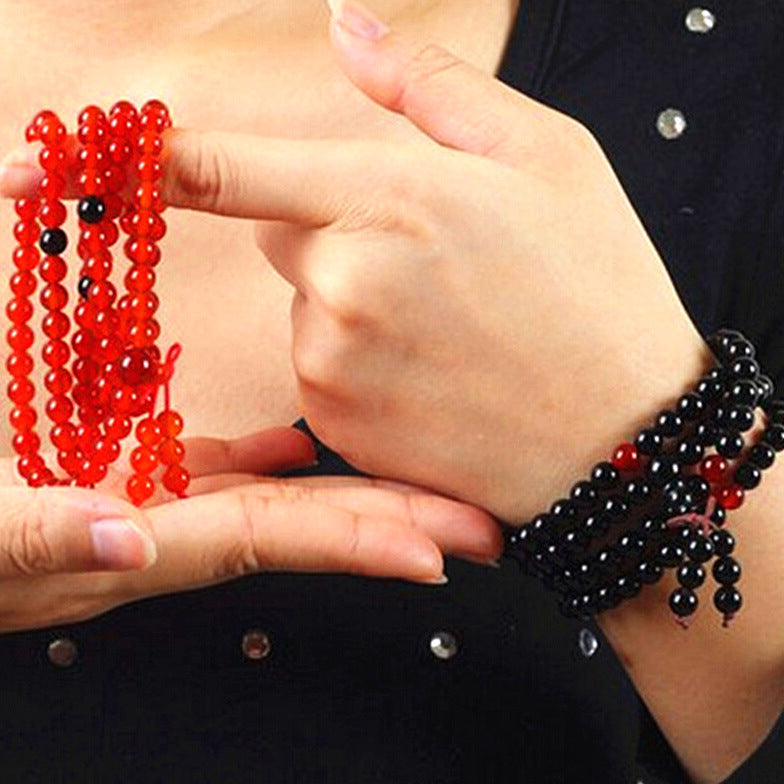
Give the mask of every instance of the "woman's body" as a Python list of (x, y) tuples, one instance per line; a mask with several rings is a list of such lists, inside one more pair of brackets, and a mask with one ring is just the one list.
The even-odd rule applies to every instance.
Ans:
[[(669, 683), (677, 683), (676, 675), (669, 676), (667, 672), (661, 672), (657, 666), (666, 661), (671, 673), (678, 663), (677, 658), (667, 660), (666, 655), (667, 649), (672, 650), (675, 641), (669, 642), (665, 639), (663, 646), (661, 638), (648, 639), (650, 645), (646, 653), (646, 634), (651, 635), (657, 632), (656, 628), (645, 629), (644, 619), (638, 630), (631, 628), (641, 619), (636, 619), (634, 614), (617, 616), (618, 622), (609, 626), (609, 632), (622, 653), (626, 664), (633, 672), (638, 688), (652, 698), (659, 719), (670, 734), (671, 741), (684, 755), (690, 761), (696, 760), (699, 769), (706, 770), (705, 758), (694, 746), (696, 737), (698, 741), (702, 737), (710, 737), (710, 731), (693, 733), (693, 737), (684, 737), (690, 734), (685, 733), (683, 738), (678, 737), (683, 729), (683, 725), (678, 712), (682, 710), (683, 700), (681, 691), (682, 686), (678, 687), (679, 693), (667, 695), (668, 688), (659, 688), (664, 679)], [(433, 6), (430, 15), (425, 15), (417, 24), (411, 23), (418, 29), (420, 37), (434, 38), (468, 59), (478, 63), (487, 72), (494, 70), (500, 58), (513, 10), (511, 7), (497, 8), (499, 17), (492, 19), (488, 16), (484, 6), (480, 9), (474, 5), (458, 8), (453, 3), (446, 6)], [(395, 118), (385, 114), (361, 99), (356, 93), (352, 93), (348, 86), (335, 71), (336, 96), (335, 101), (344, 111), (347, 106), (351, 107), (344, 118), (347, 122), (346, 133), (351, 134), (363, 134), (371, 130), (375, 133), (382, 133), (384, 138), (414, 138), (412, 132)], [(272, 116), (267, 118), (268, 124), (263, 127), (249, 126), (246, 119), (236, 121), (232, 118), (228, 118), (221, 108), (215, 115), (210, 115), (210, 110), (216, 108), (213, 102), (207, 108), (196, 99), (193, 104), (189, 104), (187, 110), (191, 115), (181, 118), (184, 123), (219, 128), (229, 128), (233, 130), (249, 130), (271, 134), (275, 133), (283, 135), (299, 135), (298, 130), (291, 134), (291, 123), (288, 117), (279, 126), (275, 125), (276, 117), (284, 115), (284, 110), (270, 112)], [(760, 691), (752, 694), (751, 701), (752, 705), (748, 714), (751, 719), (751, 731), (747, 734), (736, 730), (731, 742), (737, 746), (725, 758), (733, 759), (733, 754), (736, 759), (745, 755), (760, 739), (776, 712), (779, 697), (774, 693), (770, 693), (770, 698), (763, 711), (757, 711), (756, 707), (760, 702), (766, 681), (762, 680), (756, 685)], [(464, 600), (470, 603), (477, 601), (480, 594), (486, 599), (491, 592), (490, 581), (494, 580), (493, 585), (497, 588), (501, 586), (500, 580), (509, 582), (506, 587), (510, 590), (514, 590), (515, 581), (506, 574), (497, 580), (483, 575), (460, 575), (460, 569), (456, 569), (461, 584), (458, 590), (465, 591)], [(524, 704), (526, 691), (533, 693), (536, 689), (531, 681), (537, 678), (537, 668), (527, 663), (523, 677), (527, 682), (524, 689), (520, 683), (515, 683), (513, 688), (519, 689), (517, 704)], [(222, 275), (226, 275), (232, 280), (236, 274), (236, 280), (243, 280), (243, 284), (240, 288), (246, 290), (242, 268), (223, 264), (217, 265), (211, 261), (207, 263), (213, 271)], [(502, 735), (503, 741), (495, 748), (488, 744), (488, 740), (485, 736), (482, 741), (482, 748), (491, 756), (494, 764), (499, 760), (499, 755), (508, 750), (506, 741), (513, 741), (515, 734), (513, 730), (510, 736)], [(521, 610), (511, 610), (508, 603), (510, 601), (508, 592), (503, 592), (504, 599), (497, 597), (498, 602), (493, 606), (497, 609), (502, 603), (505, 613), (510, 612), (513, 619), (508, 628), (513, 637), (515, 624), (524, 620), (518, 614)], [(95, 88), (95, 93), (89, 93), (92, 100), (105, 92), (113, 97), (117, 87), (117, 74), (113, 74), (107, 69), (106, 73), (102, 73), (102, 77), (107, 76), (107, 86), (106, 91), (101, 90), (97, 84)], [(313, 82), (323, 84), (323, 64), (328, 61), (328, 52), (325, 41), (320, 44), (316, 44), (316, 48), (324, 52), (324, 60), (317, 63), (314, 72)], [(606, 710), (611, 713), (615, 710), (616, 714), (626, 715), (630, 722), (634, 712), (634, 708), (627, 701), (626, 705), (630, 712), (625, 714), (619, 706), (624, 700), (623, 695), (615, 694), (619, 699), (615, 703), (611, 701)], [(460, 683), (450, 683), (445, 692), (438, 695), (440, 699), (447, 701), (447, 707), (452, 701), (457, 699), (455, 689), (460, 689)], [(173, 272), (170, 284), (172, 287), (169, 294), (164, 291), (165, 302), (171, 302), (178, 301), (179, 295), (175, 287), (177, 278)], [(234, 62), (232, 70), (227, 73), (227, 78), (233, 91), (237, 89), (237, 73), (243, 70)], [(316, 128), (311, 124), (313, 119), (306, 111), (303, 123), (303, 130), (307, 126), (308, 130), (300, 133), (309, 133), (315, 129), (314, 135), (320, 135), (324, 130)], [(252, 322), (249, 318), (247, 323), (254, 323), (246, 341), (253, 341), (259, 330), (264, 330), (264, 325), (257, 319)], [(251, 277), (261, 273), (251, 253), (248, 257), (249, 270), (246, 274)], [(169, 255), (174, 259), (178, 258), (177, 246), (173, 231), (178, 227), (174, 223), (172, 237), (169, 243)], [(519, 642), (522, 651), (527, 649), (530, 655), (531, 651), (531, 635), (533, 631), (530, 627), (526, 631), (527, 639)], [(259, 88), (255, 79), (251, 79), (252, 83), (246, 91), (236, 90), (240, 95), (256, 95)], [(505, 677), (515, 675), (516, 671), (513, 664), (507, 671), (509, 661), (505, 659), (500, 668)], [(220, 338), (220, 343), (216, 342), (215, 346), (224, 345), (229, 339), (233, 342), (237, 340), (237, 332), (232, 324), (231, 335)], [(187, 263), (190, 256), (189, 248), (195, 235), (190, 234), (182, 253), (185, 258), (181, 263)], [(553, 636), (545, 643), (546, 647), (542, 654), (542, 659), (536, 664), (543, 664), (545, 660), (549, 658), (550, 648), (553, 644)], [(236, 423), (236, 416), (233, 410), (227, 411), (228, 420), (225, 427), (232, 428)], [(328, 120), (330, 124), (329, 135), (340, 135), (331, 124), (335, 121), (334, 112), (329, 112)], [(454, 780), (462, 774), (458, 769), (454, 769), (447, 773), (445, 780)], [(192, 400), (184, 390), (183, 397), (185, 413), (189, 415), (189, 406)], [(184, 328), (177, 333), (186, 345), (190, 345), (188, 332)], [(285, 307), (277, 312), (271, 311), (274, 320), (282, 321), (285, 315)], [(266, 334), (274, 338), (269, 342), (279, 344), (282, 332), (274, 333), (270, 330)], [(428, 769), (427, 763), (423, 761), (423, 767), (419, 775), (426, 777), (432, 777), (432, 773)], [(188, 368), (187, 364), (183, 363), (181, 373), (184, 385), (186, 376), (193, 373)], [(171, 612), (176, 612), (177, 602), (159, 604), (157, 610), (167, 605)], [(406, 30), (406, 19), (404, 14), (397, 22), (396, 27), (402, 30)], [(246, 390), (255, 403), (260, 390), (256, 388)], [(504, 706), (509, 713), (515, 713), (515, 700), (511, 700)], [(444, 34), (448, 30), (452, 33), (459, 30), (466, 35), (463, 39)], [(341, 589), (341, 584), (338, 580), (334, 585), (332, 597), (339, 596)], [(399, 608), (399, 604), (393, 594), (386, 597), (386, 601)], [(210, 419), (206, 427), (224, 427), (224, 423), (219, 420), (217, 425), (212, 424), (217, 420)], [(469, 700), (461, 708), (471, 710), (476, 709), (476, 704)], [(706, 671), (714, 673), (721, 672), (715, 661)], [(279, 415), (287, 415), (291, 410), (291, 406), (287, 409), (284, 405), (279, 411), (274, 412)], [(220, 286), (212, 286), (210, 293), (211, 307), (214, 301), (213, 292), (217, 290), (222, 290)], [(89, 94), (82, 81), (79, 86), (78, 95)], [(694, 696), (699, 697), (696, 704), (707, 704), (701, 702), (702, 696), (707, 692), (704, 688)], [(339, 603), (331, 607), (335, 610), (334, 621), (340, 624), (340, 616), (337, 614)], [(286, 363), (285, 357), (281, 356), (280, 363), (280, 373), (285, 372)], [(445, 731), (442, 738), (445, 744), (455, 738)], [(378, 8), (379, 11), (387, 10), (387, 18), (394, 19), (393, 9)], [(462, 688), (469, 688), (472, 695), (476, 696), (476, 682), (469, 687), (465, 684)], [(480, 51), (472, 50), (471, 45), (479, 41), (483, 43)], [(165, 319), (168, 329), (174, 329), (175, 319)], [(379, 588), (378, 593), (374, 587), (372, 595), (377, 597), (385, 592), (387, 588)], [(289, 57), (296, 61), (295, 50), (289, 50), (283, 55)], [(543, 741), (557, 744), (559, 738), (543, 737)], [(244, 229), (240, 229), (237, 239), (240, 245), (244, 239)], [(244, 34), (253, 26), (244, 22), (241, 27)], [(183, 223), (185, 228), (185, 220), (193, 220), (195, 225), (202, 221), (191, 216), (187, 216)], [(251, 312), (255, 304), (253, 299), (245, 300)], [(176, 90), (168, 99), (176, 107)], [(208, 370), (212, 379), (215, 374), (215, 366), (211, 364)], [(432, 749), (432, 754), (436, 755), (444, 750), (437, 746)], [(324, 695), (329, 696), (329, 682), (320, 684), (326, 688)], [(446, 725), (442, 714), (439, 732), (443, 731)], [(145, 91), (154, 92), (155, 85), (145, 85)], [(261, 420), (265, 413), (260, 413), (259, 418), (255, 417), (251, 420), (253, 424)], [(775, 652), (775, 641), (771, 641), (772, 646), (768, 651), (768, 655)], [(545, 691), (539, 695), (542, 700), (546, 701), (549, 694)], [(139, 617), (134, 615), (134, 609), (124, 615), (128, 618)], [(393, 754), (397, 746), (393, 741), (388, 750)], [(552, 620), (553, 628), (548, 628), (548, 634), (553, 635), (556, 622)], [(423, 710), (424, 706), (411, 703), (412, 710), (418, 708)], [(292, 590), (297, 591), (297, 585), (296, 580), (290, 583)], [(692, 630), (696, 633), (703, 634), (705, 630), (701, 627)], [(320, 99), (322, 94), (313, 92), (314, 101)], [(284, 694), (280, 704), (285, 711), (286, 702)], [(417, 601), (412, 601), (413, 612), (417, 613)], [(242, 713), (238, 712), (235, 721), (242, 722)], [(542, 725), (553, 730), (553, 726), (545, 720)], [(199, 412), (194, 412), (194, 422), (199, 422)], [(290, 95), (280, 95), (283, 102), (288, 101)], [(730, 701), (738, 697), (737, 692), (731, 692)], [(312, 664), (316, 667), (320, 666), (320, 661), (317, 657)], [(248, 62), (258, 63), (257, 58), (253, 58), (249, 55)], [(36, 109), (41, 104), (37, 99), (31, 108)], [(336, 775), (345, 780), (344, 775), (335, 768)], [(700, 724), (701, 718), (698, 714), (694, 720), (695, 724)], [(242, 406), (242, 400), (236, 399), (233, 405)], [(303, 753), (307, 754), (313, 748), (303, 747)], [(446, 12), (450, 10), (455, 13), (455, 17), (449, 17)], [(493, 621), (493, 628), (497, 631), (497, 616)], [(734, 646), (732, 655), (736, 656), (738, 652), (738, 647)], [(482, 710), (493, 710), (490, 706), (484, 704)], [(222, 240), (219, 246), (223, 256), (224, 246)], [(535, 715), (528, 720), (535, 723), (538, 719)], [(404, 744), (408, 741), (402, 737), (397, 742)], [(193, 345), (198, 345), (198, 337), (194, 336)], [(276, 739), (273, 733), (270, 737), (273, 745)], [(202, 398), (206, 405), (210, 403), (209, 398)], [(244, 360), (243, 370), (247, 370), (247, 360)], [(664, 655), (657, 662), (658, 651)], [(711, 742), (721, 742), (720, 735)], [(188, 294), (187, 290), (182, 293), (183, 300)], [(477, 29), (484, 29), (484, 33), (477, 34)], [(127, 62), (121, 66), (124, 72), (127, 67)], [(495, 637), (494, 641), (497, 645), (501, 638)], [(474, 587), (470, 585), (472, 579), (476, 580)], [(566, 707), (570, 704), (564, 694)], [(505, 719), (514, 723), (515, 717)], [(479, 669), (471, 674), (476, 678)], [(736, 658), (736, 662), (743, 662), (743, 658)], [(433, 28), (428, 28), (428, 22), (432, 22)], [(75, 99), (80, 103), (84, 103), (80, 97)], [(456, 622), (460, 623), (460, 616), (456, 616)], [(253, 100), (248, 98), (247, 103), (253, 104)], [(247, 705), (247, 709), (252, 711), (252, 705)], [(285, 297), (284, 290), (281, 290), (281, 297)], [(282, 600), (282, 607), (289, 600)], [(720, 637), (715, 646), (721, 645)], [(438, 11), (442, 11), (444, 15), (439, 17)], [(187, 277), (189, 287), (192, 278)], [(232, 312), (236, 313), (237, 309), (232, 306)], [(275, 612), (265, 608), (264, 612)], [(218, 94), (217, 88), (213, 86), (213, 90)], [(474, 620), (478, 622), (478, 617), (474, 615)], [(429, 673), (424, 673), (426, 681)], [(570, 694), (574, 697), (572, 690), (568, 690)], [(529, 607), (537, 606), (532, 602)], [(428, 741), (433, 742), (433, 738), (429, 737)], [(258, 292), (254, 292), (254, 296), (259, 296)], [(394, 723), (389, 729), (395, 729)], [(370, 780), (369, 774), (364, 780)], [(618, 688), (623, 692), (623, 685)], [(224, 42), (221, 47), (229, 45)], [(182, 97), (184, 103), (187, 95)], [(474, 777), (482, 775), (477, 772)], [(254, 37), (254, 45), (258, 38)], [(219, 592), (212, 596), (220, 596)], [(488, 648), (492, 649), (492, 641)], [(721, 721), (727, 720), (725, 715)], [(729, 719), (728, 726), (733, 723)], [(237, 46), (235, 41), (231, 46)], [(111, 80), (106, 74), (111, 74)], [(708, 638), (713, 633), (708, 632)], [(533, 649), (534, 653), (536, 649), (535, 643)], [(328, 672), (324, 677), (330, 677)], [(218, 711), (221, 706), (215, 706)], [(232, 723), (229, 719), (227, 726)], [(270, 363), (266, 367), (273, 367)], [(759, 538), (757, 548), (759, 552)], [(199, 248), (204, 246), (198, 243)], [(270, 20), (265, 17), (265, 22)], [(268, 350), (264, 345), (263, 350)], [(183, 390), (188, 389), (183, 385)], [(514, 683), (512, 678), (509, 683)], [(693, 699), (690, 704), (695, 704)], [(244, 109), (243, 103), (240, 109)], [(211, 600), (205, 597), (207, 602)], [(108, 645), (113, 644), (109, 640)], [(463, 23), (458, 26), (457, 22)], [(133, 87), (127, 88), (132, 91)], [(280, 585), (286, 584), (282, 581)], [(187, 690), (187, 685), (183, 686)], [(357, 120), (361, 117), (362, 121)], [(547, 626), (551, 625), (548, 621)], [(702, 722), (708, 724), (711, 722)], [(710, 769), (709, 763), (707, 769)]]

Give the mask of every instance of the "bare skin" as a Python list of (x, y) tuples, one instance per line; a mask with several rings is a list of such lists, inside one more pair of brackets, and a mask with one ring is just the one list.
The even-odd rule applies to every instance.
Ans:
[[(782, 535), (776, 511), (784, 506), (782, 474), (774, 472), (734, 520), (744, 531), (741, 556), (747, 571), (743, 587), (748, 606), (729, 630), (723, 630), (710, 613), (701, 612), (687, 636), (672, 623), (665, 609), (666, 585), (603, 617), (602, 625), (640, 693), (695, 782), (709, 784), (722, 780), (759, 744), (781, 708), (784, 639), (774, 630), (784, 628), (781, 597), (771, 590), (781, 570)], [(424, 141), (411, 127), (354, 92), (334, 65), (323, 32), (326, 12), (309, 3), (266, 5), (263, 10), (232, 7), (242, 15), (215, 27), (214, 19), (209, 34), (195, 20), (201, 6), (193, 5), (193, 31), (184, 31), (175, 49), (157, 41), (163, 64), (152, 77), (122, 37), (112, 42), (120, 53), (117, 66), (81, 79), (76, 66), (65, 71), (66, 92), (74, 92), (74, 113), (89, 85), (90, 100), (113, 100), (119, 83), (133, 99), (157, 79), (183, 97), (185, 125), (280, 136), (355, 136), (380, 141)], [(163, 292), (165, 302), (195, 296), (190, 282), (201, 270), (211, 290), (201, 306), (222, 317), (226, 308), (208, 302), (220, 290), (230, 298), (233, 313), (241, 314), (242, 331), (256, 347), (259, 333), (270, 337), (255, 357), (257, 364), (219, 367), (214, 357), (198, 358), (213, 380), (218, 372), (248, 374), (248, 367), (257, 367), (269, 386), (239, 392), (226, 409), (216, 409), (210, 397), (197, 398), (199, 387), (186, 385), (187, 364), (180, 371), (185, 412), (198, 420), (200, 404), (207, 424), (230, 432), (237, 422), (236, 408), (248, 404), (253, 425), (272, 415), (272, 404), (261, 392), (287, 403), (273, 413), (286, 416), (295, 410), (287, 350), (280, 355), (280, 340), (287, 341), (288, 289), (280, 289), (269, 300), (286, 299), (286, 307), (275, 311), (257, 290), (247, 300), (247, 279), (267, 279), (250, 248), (242, 252), (245, 228), (235, 235), (237, 253), (231, 252), (232, 266), (191, 258), (190, 247), (215, 248), (216, 259), (226, 258), (229, 222), (218, 224), (188, 215), (176, 217), (183, 229), (193, 228), (185, 244), (169, 243), (174, 264), (190, 265), (183, 293), (176, 290), (180, 276), (173, 275)], [(436, 40), (488, 74), (498, 65), (514, 4), (380, 2), (370, 3), (403, 36), (414, 29), (418, 39)], [(686, 326), (674, 329), (672, 344), (662, 353), (681, 352), (666, 372), (673, 374), (661, 388), (676, 389), (705, 361), (699, 341)], [(580, 161), (593, 162), (597, 182), (608, 183), (606, 168), (594, 148), (580, 135)], [(189, 334), (186, 314), (165, 319), (187, 346), (205, 338), (199, 330)], [(226, 332), (207, 336), (217, 355), (223, 342), (248, 348), (239, 338), (236, 319)], [(479, 84), (476, 107), (492, 100), (492, 86)], [(292, 64), (282, 90), (280, 72), (273, 67), (282, 60)], [(643, 239), (634, 233), (633, 244), (650, 265), (655, 259), (639, 244)], [(263, 301), (271, 323), (247, 304)], [(16, 108), (30, 102), (18, 89)], [(256, 97), (236, 106), (236, 95)], [(504, 151), (488, 137), (486, 149)], [(206, 208), (183, 197), (181, 205)], [(265, 40), (261, 34), (269, 27), (277, 32)], [(357, 71), (355, 82), (373, 81)], [(222, 42), (218, 58), (212, 37)], [(279, 320), (284, 326), (278, 334), (272, 324)], [(207, 234), (221, 237), (212, 247)], [(252, 106), (261, 106), (262, 115), (253, 115)], [(264, 290), (271, 293), (278, 284), (272, 281)], [(287, 9), (303, 16), (286, 18)], [(283, 376), (290, 385), (274, 386)], [(242, 206), (236, 213), (253, 214)], [(235, 359), (219, 355), (228, 364)], [(231, 96), (221, 105), (221, 95)], [(265, 218), (263, 209), (254, 217)]]

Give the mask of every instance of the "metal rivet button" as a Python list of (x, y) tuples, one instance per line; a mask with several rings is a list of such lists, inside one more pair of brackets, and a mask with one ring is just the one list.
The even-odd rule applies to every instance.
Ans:
[(63, 637), (53, 640), (49, 645), (47, 649), (47, 656), (49, 660), (53, 665), (64, 668), (69, 667), (75, 662), (78, 654), (78, 649), (76, 644), (72, 639)]
[(656, 127), (660, 135), (667, 140), (675, 139), (681, 136), (685, 131), (687, 127), (687, 123), (684, 115), (679, 109), (669, 108), (664, 110), (657, 116)]
[(260, 660), (266, 658), (269, 654), (271, 650), (271, 642), (269, 636), (263, 631), (256, 629), (252, 629), (245, 633), (242, 640), (242, 650), (246, 658), (253, 660)]
[(599, 643), (595, 635), (588, 628), (583, 628), (580, 632), (578, 638), (578, 643), (582, 654), (587, 658), (592, 657), (598, 649)]
[(685, 26), (690, 32), (704, 34), (709, 32), (714, 28), (716, 21), (716, 17), (710, 10), (702, 8), (696, 7), (689, 10), (685, 18)]
[(448, 660), (455, 656), (458, 651), (458, 644), (455, 636), (448, 632), (444, 631), (438, 631), (433, 634), (430, 641), (430, 648), (433, 655), (442, 660)]

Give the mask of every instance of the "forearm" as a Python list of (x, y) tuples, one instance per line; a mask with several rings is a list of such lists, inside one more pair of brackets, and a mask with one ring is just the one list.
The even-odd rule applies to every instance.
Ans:
[(784, 707), (784, 585), (781, 580), (784, 545), (784, 469), (775, 464), (765, 475), (761, 486), (747, 496), (744, 506), (728, 516), (727, 527), (737, 535), (737, 556), (744, 570), (740, 586), (745, 604), (728, 628), (723, 628), (719, 617), (713, 608), (708, 584), (700, 592), (701, 607), (687, 632), (674, 623), (666, 601), (676, 582), (672, 574), (634, 600), (599, 616), (599, 623), (657, 723), (695, 784), (713, 784), (722, 781), (758, 747)]

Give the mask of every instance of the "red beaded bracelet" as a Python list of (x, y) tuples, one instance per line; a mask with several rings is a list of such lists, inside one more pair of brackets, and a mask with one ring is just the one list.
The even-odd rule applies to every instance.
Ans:
[[(18, 471), (30, 486), (69, 484), (93, 487), (106, 477), (108, 466), (120, 457), (120, 442), (135, 428), (138, 444), (129, 455), (132, 474), (125, 485), (130, 499), (139, 506), (154, 493), (153, 471), (163, 465), (163, 486), (183, 498), (190, 478), (182, 464), (185, 452), (181, 440), (182, 418), (170, 405), (169, 384), (181, 346), (174, 344), (164, 358), (156, 343), (161, 331), (155, 316), (159, 301), (153, 290), (161, 254), (157, 244), (167, 229), (161, 214), (165, 207), (158, 184), (161, 174), (162, 131), (171, 126), (167, 108), (158, 100), (148, 101), (139, 112), (127, 100), (116, 103), (107, 115), (92, 105), (79, 114), (77, 137), (80, 199), (78, 205), (80, 235), (76, 250), (82, 262), (73, 317), (76, 327), (71, 336), (71, 318), (64, 312), (70, 296), (63, 283), (69, 269), (62, 256), (69, 242), (62, 228), (67, 216), (63, 198), (68, 168), (65, 126), (51, 110), (40, 111), (25, 131), (26, 140), (44, 144), (38, 159), (45, 172), (36, 197), (16, 200), (14, 271), (10, 284), (13, 297), (5, 310), (12, 324), (6, 338), (12, 353), (5, 364), (12, 378), (7, 392), (14, 407), (10, 414)], [(35, 310), (30, 299), (37, 286), (36, 269), (43, 285), (39, 299), (45, 311), (41, 326), (46, 339), (41, 355), (49, 368), (43, 382), (50, 395), (44, 411), (52, 424), (48, 434), (66, 478), (57, 478), (40, 454), (41, 440), (35, 429), (39, 417), (32, 403), (36, 390), (31, 380), (34, 334), (29, 324)], [(119, 240), (120, 228), (128, 236), (123, 253), (132, 262), (124, 277), (125, 293), (120, 296), (110, 278), (113, 268), (112, 246)], [(139, 182), (132, 198), (126, 203), (121, 197), (131, 171)], [(163, 408), (155, 412), (163, 387)]]

